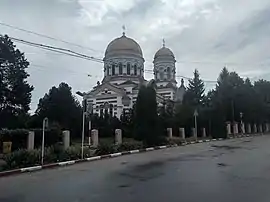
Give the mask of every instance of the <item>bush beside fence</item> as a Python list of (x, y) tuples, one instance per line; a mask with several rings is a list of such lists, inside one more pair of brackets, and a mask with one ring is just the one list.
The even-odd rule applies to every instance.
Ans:
[[(30, 130), (23, 129), (18, 129), (14, 130), (1, 130), (0, 133), (0, 154), (3, 150), (3, 142), (12, 142), (12, 151), (15, 151), (21, 149), (26, 149), (27, 147), (27, 139), (29, 131)], [(50, 146), (62, 141), (61, 138), (61, 132), (60, 130), (56, 128), (51, 128), (53, 129), (45, 130), (45, 146)], [(42, 129), (34, 129), (30, 131), (35, 131), (35, 148), (37, 148), (41, 147), (42, 141)]]

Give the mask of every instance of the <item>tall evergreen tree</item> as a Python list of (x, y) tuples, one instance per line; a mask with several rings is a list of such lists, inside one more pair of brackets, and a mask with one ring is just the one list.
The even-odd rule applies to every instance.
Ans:
[(68, 129), (75, 133), (79, 135), (80, 128), (81, 124), (81, 120), (82, 110), (80, 104), (72, 94), (71, 89), (69, 85), (65, 83), (61, 83), (58, 87), (52, 87), (49, 91), (49, 93), (46, 93), (39, 101), (38, 107), (36, 111), (36, 117), (35, 123), (42, 123), (42, 119), (45, 117), (48, 117), (49, 121), (52, 122), (58, 123), (62, 129)]
[(147, 85), (149, 86), (141, 86), (140, 90), (139, 91), (136, 104), (135, 115), (135, 132), (138, 139), (143, 141), (145, 144), (150, 145), (154, 145), (159, 143), (160, 139), (160, 134), (158, 128), (158, 118), (157, 109), (156, 92), (153, 86), (151, 85)]
[(7, 35), (3, 36), (0, 36), (0, 127), (14, 128), (19, 127), (24, 127), (25, 119), (30, 108), (31, 94), (33, 87), (27, 83), (28, 74), (25, 70), (28, 68), (29, 64), (23, 53), (18, 50), (9, 37)]
[(194, 74), (194, 75), (193, 79), (190, 79), (189, 82), (187, 89), (187, 91), (185, 95), (185, 101), (194, 106), (201, 106), (203, 101), (205, 88), (204, 83), (200, 78), (200, 75), (197, 69), (195, 69)]

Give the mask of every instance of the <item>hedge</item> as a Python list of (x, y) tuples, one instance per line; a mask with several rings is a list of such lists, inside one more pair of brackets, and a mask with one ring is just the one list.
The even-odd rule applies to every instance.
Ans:
[(14, 130), (1, 130), (0, 133), (0, 152), (4, 151), (3, 150), (3, 142), (12, 142), (12, 151), (18, 150), (18, 149), (22, 148), (26, 148), (27, 146), (27, 140), (28, 130), (22, 129), (16, 129)]
[[(40, 165), (41, 161), (41, 149), (28, 150), (24, 149), (20, 149), (18, 150), (8, 154), (3, 155), (3, 159), (6, 163), (2, 169), (3, 170), (15, 169), (25, 167)], [(44, 155), (44, 164), (52, 163), (60, 161), (66, 161), (80, 159), (81, 157), (81, 147), (77, 147), (73, 146), (68, 148), (65, 150), (63, 150), (63, 147), (57, 144), (52, 146), (45, 148)], [(90, 149), (85, 149), (84, 151), (84, 155), (85, 157), (89, 157), (93, 155), (93, 151), (92, 153)]]
[[(3, 142), (12, 142), (12, 151), (15, 151), (19, 149), (23, 149), (27, 148), (27, 139), (29, 131), (34, 131), (35, 133), (35, 148), (37, 148), (41, 147), (42, 141), (42, 129), (35, 129), (31, 130), (21, 129), (16, 129), (14, 130), (0, 130), (0, 154), (3, 150)], [(53, 129), (45, 130), (45, 146), (50, 146), (55, 144), (60, 141), (61, 141), (61, 131), (56, 128), (51, 128)]]

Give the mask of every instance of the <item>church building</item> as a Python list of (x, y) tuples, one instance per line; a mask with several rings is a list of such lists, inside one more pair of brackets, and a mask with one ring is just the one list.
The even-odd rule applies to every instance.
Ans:
[[(144, 61), (142, 49), (136, 41), (126, 36), (124, 31), (122, 36), (111, 41), (107, 47), (103, 61), (104, 61), (104, 76), (102, 82), (98, 82), (96, 86), (94, 86), (92, 90), (83, 94), (83, 98), (86, 100), (88, 108), (90, 106), (92, 113), (97, 114), (101, 116), (107, 113), (113, 116), (120, 117), (124, 110), (131, 110), (136, 101), (140, 85), (146, 85), (149, 81), (144, 79)], [(165, 46), (165, 42), (163, 42), (163, 46), (158, 50), (154, 56), (153, 67), (154, 79), (150, 80), (155, 83), (157, 95), (157, 103), (160, 107), (167, 101), (178, 102), (182, 102), (185, 91), (183, 79), (179, 88), (178, 88), (175, 76), (176, 74), (176, 69), (175, 65), (176, 61), (173, 52)]]

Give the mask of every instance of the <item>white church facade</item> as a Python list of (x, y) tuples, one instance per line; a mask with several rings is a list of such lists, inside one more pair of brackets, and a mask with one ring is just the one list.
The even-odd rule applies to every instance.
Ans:
[[(101, 116), (107, 113), (118, 118), (122, 115), (123, 111), (130, 110), (136, 102), (137, 97), (140, 85), (145, 85), (149, 82), (144, 79), (144, 62), (143, 53), (138, 43), (134, 40), (128, 37), (124, 34), (120, 37), (115, 39), (109, 43), (105, 52), (104, 63), (104, 77), (101, 83), (99, 82), (94, 86), (92, 90), (83, 94), (83, 97), (86, 101), (88, 106), (91, 106), (92, 113), (97, 114)], [(155, 77), (150, 81), (155, 82), (158, 105), (163, 105), (166, 101), (181, 102), (185, 92), (185, 88), (182, 80), (180, 88), (178, 88), (175, 76), (176, 72), (175, 62), (176, 63), (174, 54), (169, 48), (165, 47), (165, 42), (162, 47), (155, 54), (153, 63), (154, 65), (153, 72)]]

